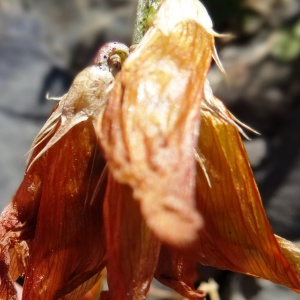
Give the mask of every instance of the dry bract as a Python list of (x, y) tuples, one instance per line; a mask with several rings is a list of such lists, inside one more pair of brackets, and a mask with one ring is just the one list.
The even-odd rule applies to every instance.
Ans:
[(198, 139), (201, 101), (203, 94), (204, 81), (210, 64), (213, 48), (213, 37), (200, 25), (194, 21), (184, 21), (176, 25), (168, 35), (163, 34), (161, 30), (155, 27), (150, 29), (139, 46), (123, 65), (122, 71), (117, 78), (102, 120), (98, 123), (97, 132), (111, 171), (117, 180), (130, 185), (133, 189), (134, 197), (139, 200), (142, 212), (148, 225), (161, 240), (167, 243), (179, 246), (194, 242), (202, 225), (201, 215), (195, 211), (195, 197), (194, 193), (196, 164), (193, 150)]
[(90, 295), (95, 295), (103, 268), (107, 268), (108, 291), (101, 293), (101, 299), (136, 300), (145, 299), (153, 276), (188, 299), (205, 299), (205, 293), (194, 289), (196, 262), (264, 278), (300, 291), (300, 251), (294, 244), (274, 235), (267, 220), (240, 135), (243, 131), (241, 125), (213, 95), (206, 77), (212, 58), (220, 65), (215, 49), (212, 23), (204, 7), (196, 0), (165, 0), (162, 4), (153, 25), (127, 60), (128, 48), (118, 43), (110, 43), (99, 50), (94, 65), (79, 73), (67, 95), (63, 96), (34, 142), (24, 178), (12, 201), (2, 214), (0, 220), (0, 299), (13, 299), (17, 297), (13, 282), (19, 276), (24, 276), (23, 300), (79, 299), (94, 286)]

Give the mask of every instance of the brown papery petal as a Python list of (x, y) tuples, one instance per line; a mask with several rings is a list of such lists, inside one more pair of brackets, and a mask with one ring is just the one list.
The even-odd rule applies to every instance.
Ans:
[[(205, 226), (199, 234), (198, 261), (203, 264), (261, 277), (297, 290), (300, 286), (299, 271), (299, 253), (294, 255), (292, 250), (288, 251), (281, 247), (273, 233), (265, 214), (257, 187), (248, 161), (247, 155), (237, 129), (234, 125), (208, 111), (202, 111), (201, 132), (198, 145), (204, 168), (198, 167), (197, 178), (197, 194), (198, 208), (205, 221)], [(221, 101), (217, 104), (222, 106)], [(225, 112), (229, 115), (224, 107)]]
[(119, 181), (130, 185), (133, 189), (135, 198), (140, 200), (141, 209), (148, 225), (162, 241), (177, 246), (184, 247), (195, 240), (198, 229), (202, 226), (201, 217), (194, 209), (195, 164), (193, 150), (198, 136), (201, 96), (202, 98), (204, 80), (211, 61), (213, 46), (213, 37), (200, 25), (193, 21), (180, 22), (169, 35), (165, 35), (158, 29), (154, 28), (148, 32), (141, 43), (132, 55), (125, 62), (116, 82), (103, 117), (103, 122), (98, 124), (100, 140), (113, 175)]
[(194, 285), (196, 277), (195, 267), (196, 263), (193, 257), (187, 252), (181, 252), (165, 246), (162, 246), (159, 260), (156, 272), (155, 274), (155, 278), (165, 285), (175, 290), (179, 293), (184, 297), (191, 300), (195, 299), (200, 300), (205, 300), (206, 295), (203, 291), (195, 290)]
[[(40, 201), (46, 159), (42, 156), (31, 169), (26, 173), (22, 182), (11, 202), (2, 213), (0, 219), (0, 283), (0, 299), (16, 299), (16, 292), (13, 285), (13, 281), (24, 274), (25, 263), (27, 259), (28, 254), (26, 241), (33, 239)], [(51, 137), (50, 136), (37, 146), (32, 153), (31, 160), (40, 152)]]
[[(9, 253), (9, 249), (12, 245), (12, 241), (18, 239), (15, 233), (10, 230), (19, 224), (14, 210), (10, 204), (1, 215), (0, 232), (0, 299), (8, 299), (17, 300), (17, 294), (13, 283), (13, 279), (10, 274), (9, 270), (11, 261)], [(13, 271), (20, 269), (18, 262), (16, 266)]]
[(109, 175), (107, 190), (104, 206), (105, 229), (107, 244), (107, 268), (109, 292), (111, 298), (115, 300), (120, 300), (131, 299), (136, 300), (145, 299), (153, 277), (158, 258), (160, 247), (160, 242), (155, 238), (143, 219), (137, 201), (132, 198), (132, 189), (128, 186), (122, 185), (115, 181), (111, 175)]
[[(277, 241), (280, 247), (282, 252), (285, 256), (289, 263), (295, 267), (296, 275), (297, 273), (298, 278), (300, 278), (300, 247), (285, 239), (275, 235)], [(298, 287), (294, 289), (297, 293), (300, 293), (300, 290), (299, 285)]]
[[(103, 46), (97, 54), (103, 58), (97, 64), (87, 68), (80, 73), (76, 77), (68, 93), (62, 97), (52, 99), (60, 101), (33, 142), (31, 153), (24, 178), (12, 201), (0, 218), (0, 299), (14, 299), (16, 295), (13, 285), (13, 280), (24, 273), (29, 256), (31, 256), (26, 276), (23, 298), (38, 299), (53, 299), (54, 295), (61, 297), (68, 293), (67, 299), (72, 299), (86, 292), (95, 282), (103, 265), (103, 260), (105, 248), (101, 213), (105, 187), (105, 176), (101, 176), (105, 163), (97, 148), (94, 130), (94, 122), (97, 116), (102, 113), (105, 104), (110, 91), (113, 86), (115, 70), (110, 60), (111, 56), (118, 62), (117, 69), (128, 55), (128, 48), (121, 44), (114, 42)], [(76, 255), (80, 255), (80, 259), (76, 260)], [(91, 256), (83, 257), (90, 252)], [(75, 257), (67, 258), (68, 254)], [(69, 294), (73, 289), (77, 289)]]
[[(101, 212), (104, 196), (104, 190), (99, 194), (91, 204), (91, 198), (105, 164), (97, 149), (92, 121), (86, 121), (75, 126), (45, 153), (46, 161), (43, 187), (35, 237), (30, 248), (30, 258), (26, 274), (23, 295), (24, 300), (38, 299), (49, 300), (60, 298), (69, 293), (101, 271), (104, 265), (105, 244)], [(82, 294), (86, 293), (90, 287), (88, 285), (86, 290), (81, 290)]]
[(139, 300), (145, 298), (152, 280), (157, 262), (160, 248), (160, 243), (153, 235), (143, 220), (138, 203), (132, 196), (132, 189), (128, 186), (116, 182), (110, 174), (109, 176), (104, 206), (105, 229), (107, 244), (107, 271), (109, 290), (112, 299), (118, 300), (131, 299)]

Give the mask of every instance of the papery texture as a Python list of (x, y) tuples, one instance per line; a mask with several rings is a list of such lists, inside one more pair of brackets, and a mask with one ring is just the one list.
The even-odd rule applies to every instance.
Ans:
[(137, 201), (132, 198), (132, 189), (128, 186), (120, 184), (114, 180), (110, 174), (108, 181), (107, 191), (105, 201), (104, 208), (105, 228), (107, 244), (107, 265), (109, 292), (111, 299), (117, 300), (132, 299), (136, 300), (145, 299), (153, 277), (159, 254), (160, 246), (160, 242), (155, 238), (143, 219)]
[(51, 115), (35, 139), (33, 144), (33, 148), (51, 135), (51, 137), (43, 149), (38, 153), (35, 156), (28, 165), (27, 170), (29, 170), (36, 160), (40, 158), (44, 154), (67, 133), (76, 125), (89, 119), (93, 122), (102, 111), (107, 100), (109, 93), (113, 87), (114, 79), (113, 75), (106, 69), (100, 69), (99, 66), (92, 66), (85, 69), (77, 75), (68, 93), (59, 99), (59, 104), (56, 110)]
[[(17, 294), (13, 283), (13, 279), (9, 271), (11, 261), (9, 253), (9, 248), (13, 246), (13, 243), (18, 241), (18, 235), (11, 232), (11, 226), (14, 227), (18, 225), (18, 221), (14, 222), (14, 216), (7, 216), (12, 213), (10, 213), (10, 207), (8, 207), (5, 212), (6, 216), (2, 216), (1, 220), (8, 220), (9, 223), (7, 229), (2, 226), (0, 228), (1, 239), (0, 246), (0, 262), (1, 260), (0, 269), (0, 299), (10, 299), (14, 300), (17, 299)], [(13, 273), (15, 270), (19, 270), (19, 262), (16, 262), (16, 266), (13, 269)]]
[(47, 151), (47, 161), (45, 167), (47, 171), (44, 175), (44, 181), (35, 236), (32, 243), (30, 257), (27, 269), (23, 293), (23, 299), (54, 299), (59, 298), (69, 293), (91, 277), (100, 272), (104, 265), (104, 259), (105, 251), (103, 226), (101, 214), (103, 191), (98, 200), (89, 205), (92, 192), (95, 188), (105, 164), (97, 149), (93, 127), (90, 120), (76, 126)]
[(61, 100), (34, 141), (24, 178), (11, 203), (0, 217), (0, 245), (1, 249), (0, 262), (1, 282), (0, 299), (15, 299), (16, 295), (12, 281), (25, 272), (25, 282), (23, 292), (23, 299), (75, 299), (86, 293), (98, 280), (105, 261), (105, 243), (102, 214), (102, 207), (106, 185), (99, 187), (105, 180), (105, 162), (98, 148), (94, 128), (95, 119), (101, 114), (114, 81), (114, 75), (120, 68), (121, 64), (128, 54), (128, 47), (115, 42), (102, 46), (93, 65), (82, 71), (75, 79), (68, 93), (62, 97), (53, 100)]
[[(203, 109), (201, 123), (201, 133), (198, 145), (198, 152), (202, 162), (202, 167), (198, 165), (197, 176), (197, 197), (198, 209), (202, 214), (205, 221), (205, 227), (199, 234), (199, 249), (198, 261), (204, 264), (264, 278), (298, 290), (300, 286), (299, 275), (297, 269), (299, 265), (298, 258), (288, 259), (286, 250), (282, 249), (273, 233), (266, 217), (251, 169), (249, 165), (247, 156), (236, 126), (216, 114), (212, 111)], [(215, 99), (217, 105), (230, 119), (230, 114), (219, 100)]]
[[(294, 266), (295, 271), (299, 279), (300, 277), (300, 249), (299, 244), (297, 245), (285, 239), (275, 235), (277, 241), (279, 245), (282, 252), (286, 258), (289, 263)], [(297, 293), (300, 293), (300, 286), (293, 288)]]
[(200, 1), (196, 0), (163, 0), (159, 9), (156, 15), (153, 25), (163, 31), (164, 34), (168, 34), (173, 31), (173, 28), (180, 22), (188, 20), (192, 20), (198, 23), (205, 28), (205, 30), (213, 34), (214, 32), (212, 29), (213, 25), (212, 21), (206, 9)]
[[(35, 230), (35, 226), (37, 218), (42, 190), (42, 186), (44, 181), (43, 177), (45, 170), (46, 157), (41, 157), (37, 163), (27, 172), (21, 184), (11, 202), (2, 213), (0, 219), (0, 299), (16, 299), (16, 292), (12, 282), (24, 274), (27, 260), (28, 260), (28, 247), (27, 243), (34, 238)], [(51, 134), (35, 148), (31, 157), (34, 157), (41, 151), (51, 137)]]
[(200, 114), (200, 107), (203, 91), (204, 80), (210, 64), (213, 46), (213, 37), (200, 25), (193, 21), (187, 21), (177, 24), (169, 35), (164, 35), (159, 29), (153, 28), (149, 30), (141, 43), (126, 61), (117, 79), (104, 114), (102, 123), (98, 125), (98, 134), (112, 173), (117, 180), (130, 185), (133, 189), (135, 198), (139, 200), (142, 212), (148, 225), (163, 242), (178, 246), (184, 246), (194, 241), (201, 226), (201, 217), (195, 210), (194, 192), (195, 180), (195, 165), (193, 149), (198, 137)]

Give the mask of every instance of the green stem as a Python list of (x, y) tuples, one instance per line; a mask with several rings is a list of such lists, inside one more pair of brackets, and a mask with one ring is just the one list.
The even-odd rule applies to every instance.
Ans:
[(134, 28), (132, 43), (133, 44), (138, 44), (141, 40), (148, 28), (152, 21), (161, 0), (138, 0), (137, 9), (136, 20)]
[(132, 40), (132, 44), (138, 44), (142, 38), (145, 32), (147, 15), (148, 13), (149, 0), (138, 0), (136, 17), (136, 21), (135, 22), (133, 36)]

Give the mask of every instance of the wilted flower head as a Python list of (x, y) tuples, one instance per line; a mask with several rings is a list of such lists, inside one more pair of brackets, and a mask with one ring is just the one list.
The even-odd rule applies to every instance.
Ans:
[[(243, 126), (230, 114), (221, 101), (214, 97), (206, 77), (212, 58), (221, 66), (215, 50), (212, 23), (203, 5), (196, 0), (164, 0), (161, 5), (153, 24), (133, 53), (128, 56), (128, 48), (118, 43), (110, 43), (100, 50), (93, 64), (77, 76), (68, 94), (63, 96), (34, 142), (24, 178), (11, 203), (2, 214), (0, 222), (0, 299), (17, 299), (12, 282), (19, 276), (25, 274), (23, 299), (78, 299), (99, 281), (102, 269), (106, 267), (109, 291), (101, 294), (101, 299), (145, 299), (153, 276), (189, 299), (205, 299), (205, 293), (194, 290), (196, 262), (268, 279), (300, 291), (299, 249), (291, 243), (274, 235), (267, 220), (240, 135)], [(114, 79), (122, 64), (122, 70)]]
[(102, 207), (105, 190), (100, 188), (104, 180), (103, 175), (106, 164), (98, 148), (94, 128), (95, 120), (102, 113), (114, 81), (113, 74), (120, 70), (120, 65), (128, 55), (128, 47), (118, 43), (109, 43), (101, 48), (92, 66), (85, 69), (76, 77), (69, 92), (63, 96), (33, 143), (32, 150), (23, 181), (9, 205), (2, 214), (0, 226), (1, 265), (0, 274), (1, 278), (0, 299), (17, 299), (12, 281), (25, 273), (25, 282), (23, 292), (23, 299), (58, 299), (68, 294), (68, 299), (76, 299), (91, 288), (99, 280), (101, 271), (105, 265), (105, 243), (102, 212)]
[(164, 1), (162, 5), (156, 20), (134, 52), (123, 65), (122, 71), (117, 80), (104, 114), (104, 118), (98, 126), (100, 141), (112, 172), (117, 181), (128, 184), (133, 188), (134, 198), (138, 200), (147, 224), (155, 233), (158, 237), (171, 244), (188, 244), (196, 239), (197, 233), (202, 224), (202, 217), (195, 209), (195, 182), (196, 162), (194, 158), (194, 150), (198, 137), (199, 131), (201, 104), (204, 82), (210, 65), (214, 47), (213, 37), (198, 21), (202, 13), (202, 5), (189, 8), (188, 4), (179, 3), (180, 7), (197, 12), (189, 20), (187, 12), (171, 14), (165, 16), (172, 1)]

